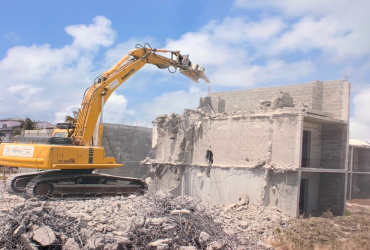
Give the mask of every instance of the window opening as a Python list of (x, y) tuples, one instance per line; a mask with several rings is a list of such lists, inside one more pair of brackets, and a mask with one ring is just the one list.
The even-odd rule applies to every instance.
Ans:
[(213, 154), (211, 150), (207, 150), (205, 158), (206, 164), (211, 165), (213, 164)]
[(6, 128), (7, 126), (7, 124), (3, 124), (2, 127), (2, 128)]
[(303, 167), (308, 168), (310, 164), (310, 157), (311, 139), (311, 131), (308, 131), (304, 130), (303, 132), (302, 149), (302, 160), (301, 167)]

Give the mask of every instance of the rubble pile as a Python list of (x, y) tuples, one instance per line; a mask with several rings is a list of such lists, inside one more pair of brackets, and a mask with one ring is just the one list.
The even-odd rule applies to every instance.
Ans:
[(271, 246), (263, 242), (270, 238), (275, 228), (284, 228), (289, 217), (276, 208), (265, 208), (248, 203), (248, 199), (242, 199), (240, 203), (227, 206), (197, 201), (190, 197), (175, 197), (167, 193), (147, 194), (143, 196), (137, 196), (106, 198), (91, 200), (71, 200), (37, 201), (33, 199), (28, 200), (2, 192), (0, 196), (0, 249), (86, 249), (90, 250), (115, 249), (177, 249), (188, 250), (205, 249), (209, 250), (218, 249), (270, 249)]

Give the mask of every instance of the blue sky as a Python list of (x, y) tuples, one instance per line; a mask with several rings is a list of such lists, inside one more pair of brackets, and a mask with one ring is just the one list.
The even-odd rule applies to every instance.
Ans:
[[(153, 47), (175, 49), (190, 55), (191, 60), (206, 68), (206, 72), (211, 81), (212, 91), (231, 90), (310, 82), (315, 79), (322, 80), (343, 79), (346, 70), (352, 83), (351, 114), (351, 137), (370, 141), (370, 118), (367, 109), (370, 105), (370, 18), (366, 11), (370, 8), (370, 1), (351, 0), (301, 1), (286, 0), (276, 1), (271, 0), (259, 1), (246, 0), (226, 1), (185, 1), (153, 0), (149, 1), (29, 1), (0, 1), (0, 73), (2, 77), (0, 99), (0, 117), (27, 116), (33, 119), (60, 122), (66, 114), (70, 114), (79, 107), (84, 90), (91, 84), (94, 78), (110, 67), (138, 43), (149, 42)], [(199, 97), (207, 95), (207, 83), (193, 83), (181, 74), (171, 74), (154, 66), (146, 66), (118, 89), (106, 105), (106, 122), (122, 123), (123, 119), (130, 123), (149, 124), (156, 115), (173, 112), (180, 112), (185, 108), (194, 108), (198, 105)]]

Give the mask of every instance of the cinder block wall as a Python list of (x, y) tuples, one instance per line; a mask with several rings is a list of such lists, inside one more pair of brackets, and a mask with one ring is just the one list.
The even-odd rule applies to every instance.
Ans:
[(321, 164), (320, 164), (322, 168), (333, 169), (345, 169), (345, 161), (347, 152), (346, 151), (348, 142), (347, 137), (348, 125), (328, 124), (322, 124), (321, 143)]
[(369, 193), (370, 187), (370, 175), (368, 174), (353, 174), (352, 185), (352, 199), (370, 199), (370, 191)]
[(318, 216), (322, 215), (322, 213), (327, 211), (330, 207), (330, 211), (336, 216), (340, 216), (344, 214), (344, 203), (345, 195), (344, 197), (345, 187), (345, 174), (335, 173), (320, 173), (319, 196)]
[(359, 148), (353, 148), (353, 163), (352, 167), (354, 172), (370, 172), (370, 151), (369, 149)]
[(105, 149), (106, 156), (115, 157), (118, 164), (119, 163), (124, 164), (124, 166), (116, 169), (98, 170), (99, 173), (104, 173), (121, 176), (140, 178), (147, 172), (147, 166), (140, 165), (140, 161), (144, 160), (149, 155), (151, 148), (152, 132), (152, 128), (125, 125), (115, 124), (104, 124), (103, 140), (102, 144)]
[(283, 173), (277, 174), (273, 173), (269, 173), (268, 181), (264, 199), (264, 206), (274, 206), (278, 207), (283, 211), (291, 215), (292, 216), (296, 216), (297, 209), (298, 181), (298, 173), (290, 171), (290, 172)]
[(321, 135), (322, 125), (320, 124), (304, 122), (303, 130), (310, 131), (311, 133), (311, 141), (310, 156), (310, 160), (309, 167), (312, 168), (320, 168), (321, 160)]
[[(326, 112), (332, 113), (335, 118), (348, 121), (349, 117), (349, 99), (350, 83), (343, 80), (327, 81), (324, 82), (316, 80), (311, 83), (289, 85), (273, 87), (253, 89), (214, 93), (209, 94), (208, 99), (206, 100), (201, 99), (200, 106), (210, 103), (215, 112), (233, 112), (243, 110), (252, 111), (259, 108), (259, 102), (262, 100), (270, 100), (277, 97), (280, 91), (287, 91), (293, 98), (294, 103), (306, 103), (310, 108)], [(220, 110), (221, 106), (224, 110)]]
[(205, 164), (205, 157), (207, 150), (211, 150), (213, 154), (213, 165), (216, 166), (226, 165), (231, 166), (249, 166), (253, 167), (259, 162), (274, 163), (280, 165), (299, 167), (299, 156), (302, 118), (300, 114), (282, 114), (271, 117), (268, 114), (264, 115), (233, 118), (229, 116), (224, 119), (212, 120), (206, 119), (198, 121), (199, 127), (195, 128), (190, 126), (186, 116), (182, 119), (179, 130), (175, 137), (171, 139), (171, 133), (166, 133), (158, 138), (156, 153), (156, 159), (168, 162), (182, 162), (186, 164), (202, 165)]

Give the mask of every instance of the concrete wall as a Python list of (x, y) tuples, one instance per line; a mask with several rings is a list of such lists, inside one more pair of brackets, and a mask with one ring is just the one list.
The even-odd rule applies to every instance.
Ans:
[[(238, 203), (241, 196), (247, 195), (249, 199), (249, 203), (270, 206), (275, 206), (292, 216), (296, 216), (297, 202), (296, 203), (298, 178), (297, 172), (289, 172), (281, 174), (268, 174), (267, 179), (267, 183), (265, 181), (265, 172), (264, 168), (256, 169), (228, 168), (213, 167), (181, 166), (158, 165), (156, 169), (154, 179), (149, 187), (151, 191), (164, 190), (169, 191), (176, 196), (185, 195), (211, 202), (221, 203), (226, 205)], [(267, 186), (265, 191), (265, 182)], [(273, 191), (272, 187), (275, 187)]]
[(357, 172), (370, 172), (370, 150), (365, 148), (353, 148), (353, 158), (352, 171)]
[(348, 125), (334, 124), (322, 124), (321, 143), (321, 164), (320, 164), (322, 168), (333, 169), (345, 169), (345, 164), (347, 152), (348, 144), (347, 135), (348, 129)]
[(302, 124), (303, 122), (301, 114), (292, 114), (284, 116), (273, 116), (271, 122), (273, 126), (271, 133), (272, 140), (271, 141), (272, 145), (271, 160), (272, 163), (282, 167), (287, 167), (291, 166), (294, 168), (300, 167), (300, 163), (302, 128)]
[(351, 199), (370, 199), (370, 174), (353, 174), (352, 185), (352, 192)]
[(103, 146), (105, 149), (106, 156), (115, 157), (118, 163), (124, 164), (124, 166), (116, 169), (98, 170), (99, 173), (104, 173), (121, 176), (140, 178), (143, 177), (148, 170), (148, 167), (140, 165), (140, 161), (144, 160), (149, 155), (151, 148), (152, 128), (141, 127), (115, 124), (104, 124), (103, 141)]
[[(208, 96), (212, 100), (207, 100), (206, 103), (210, 103), (215, 112), (234, 112), (244, 110), (252, 111), (258, 109), (260, 100), (270, 100), (273, 98), (277, 97), (280, 91), (286, 91), (292, 96), (295, 104), (302, 103), (307, 104), (309, 108), (315, 109), (326, 112), (332, 113), (333, 117), (346, 121), (349, 121), (349, 101), (350, 83), (343, 80), (329, 81), (324, 82), (315, 80), (311, 83), (298, 84), (281, 86), (264, 88), (242, 90), (226, 92), (212, 93)], [(205, 102), (201, 99), (200, 106)], [(220, 106), (223, 110), (220, 110)]]
[(307, 204), (304, 210), (305, 216), (310, 216), (308, 215), (314, 216), (318, 216), (319, 198), (320, 177), (320, 173), (302, 172), (301, 175), (301, 179), (307, 179), (308, 181), (308, 191)]
[(321, 148), (321, 134), (322, 126), (321, 124), (305, 122), (304, 121), (303, 130), (310, 131), (311, 133), (311, 141), (310, 156), (310, 160), (309, 167), (312, 168), (320, 168), (321, 158), (321, 153), (322, 155)]
[(291, 215), (292, 216), (296, 216), (297, 208), (298, 184), (299, 183), (298, 178), (298, 172), (287, 172), (285, 173), (276, 174), (274, 173), (269, 173), (268, 184), (266, 189), (265, 202), (265, 206), (274, 206), (279, 207), (283, 211)]
[[(173, 138), (168, 128), (163, 128), (164, 132), (158, 138), (156, 146), (156, 160), (161, 160), (167, 162), (180, 162), (186, 164), (190, 164), (199, 165), (206, 164), (205, 157), (207, 150), (213, 151), (213, 166), (234, 166), (253, 167), (257, 164), (261, 165), (273, 163), (277, 165), (285, 167), (289, 166), (292, 168), (299, 167), (300, 144), (302, 121), (301, 113), (295, 113), (291, 112), (271, 115), (269, 113), (258, 115), (248, 115), (235, 117), (229, 116), (219, 119), (199, 119), (190, 121), (192, 117), (184, 115), (181, 121), (178, 125), (178, 131)], [(191, 122), (197, 125), (190, 126)]]
[(325, 212), (329, 209), (336, 216), (340, 216), (344, 214), (344, 207), (345, 195), (344, 197), (345, 189), (345, 174), (337, 173), (320, 173), (319, 190), (319, 197), (318, 216)]

